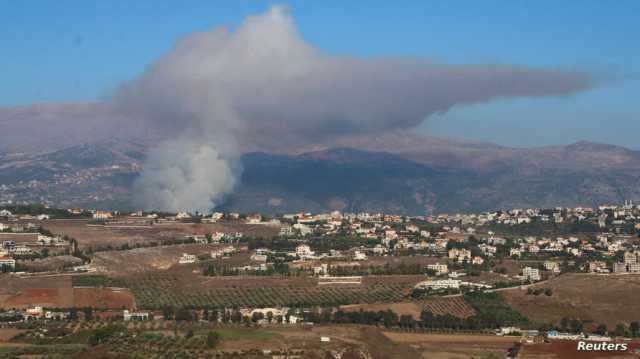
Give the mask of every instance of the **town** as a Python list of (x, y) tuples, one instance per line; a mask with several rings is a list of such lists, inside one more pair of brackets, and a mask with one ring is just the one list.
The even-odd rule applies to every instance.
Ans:
[[(51, 208), (41, 205), (5, 205), (0, 211), (0, 264), (4, 286), (0, 291), (0, 321), (3, 327), (19, 330), (21, 340), (42, 336), (42, 330), (54, 327), (67, 332), (78, 322), (87, 330), (111, 329), (115, 323), (139, 323), (130, 328), (159, 329), (175, 323), (187, 329), (196, 324), (210, 326), (213, 337), (227, 326), (262, 327), (288, 329), (302, 325), (373, 325), (400, 332), (457, 331), (509, 339), (500, 346), (514, 356), (521, 350), (550, 341), (601, 341), (630, 340), (640, 335), (636, 313), (614, 317), (587, 312), (585, 308), (573, 308), (560, 317), (551, 319), (538, 312), (539, 307), (567, 307), (569, 291), (588, 286), (619, 293), (622, 282), (631, 287), (640, 277), (640, 207), (627, 200), (621, 205), (604, 205), (594, 208), (518, 209), (471, 214), (447, 214), (420, 216), (362, 213), (299, 213), (274, 216), (217, 212), (206, 214), (196, 213), (124, 212), (97, 210)], [(635, 298), (631, 291), (616, 300), (627, 303)], [(328, 342), (332, 335), (321, 335)]]

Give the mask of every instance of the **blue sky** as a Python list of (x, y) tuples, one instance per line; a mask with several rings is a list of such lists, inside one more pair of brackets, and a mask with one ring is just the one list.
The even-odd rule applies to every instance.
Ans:
[(20, 1), (0, 0), (0, 106), (13, 106), (41, 102), (98, 100), (104, 98), (122, 82), (142, 72), (147, 64), (169, 49), (177, 38), (187, 33), (222, 25), (235, 27), (248, 15), (263, 12), (273, 4), (284, 4), (289, 7), (305, 40), (325, 53), (364, 57), (425, 57), (448, 63), (501, 63), (533, 66), (586, 69), (610, 79), (591, 90), (568, 97), (540, 99), (513, 99), (456, 108), (427, 120), (417, 131), (440, 136), (468, 138), (515, 146), (527, 146), (570, 143), (582, 139), (618, 144), (640, 149), (635, 139), (640, 131), (638, 95), (640, 91), (640, 46), (636, 45), (640, 34), (640, 1), (425, 1), (193, 1)]

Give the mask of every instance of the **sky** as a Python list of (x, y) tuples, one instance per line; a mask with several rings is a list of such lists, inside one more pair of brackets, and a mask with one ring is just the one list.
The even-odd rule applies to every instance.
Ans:
[(246, 16), (263, 12), (274, 4), (282, 4), (288, 7), (304, 40), (326, 54), (368, 58), (384, 57), (425, 58), (449, 64), (473, 64), (492, 63), (590, 71), (603, 79), (594, 88), (574, 95), (541, 99), (513, 98), (487, 103), (455, 107), (446, 113), (432, 115), (416, 131), (430, 135), (487, 141), (510, 146), (535, 146), (571, 143), (580, 140), (604, 142), (640, 149), (636, 139), (640, 129), (638, 95), (640, 91), (640, 46), (636, 45), (640, 34), (640, 1), (425, 1), (250, 1), (84, 1), (44, 0), (38, 1), (0, 0), (0, 106), (10, 107), (42, 102), (73, 102), (105, 100), (124, 82), (141, 74), (150, 63), (171, 49), (176, 39), (186, 34), (223, 25), (236, 28)]

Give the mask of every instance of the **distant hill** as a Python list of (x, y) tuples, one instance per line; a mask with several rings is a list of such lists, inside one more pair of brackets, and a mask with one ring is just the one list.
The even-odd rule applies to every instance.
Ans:
[[(511, 148), (488, 144), (393, 134), (385, 138), (353, 139), (332, 144), (329, 148), (307, 149), (294, 153), (280, 154), (253, 152), (242, 155), (243, 170), (241, 185), (227, 199), (221, 208), (246, 212), (282, 213), (305, 210), (318, 211), (337, 209), (348, 211), (378, 211), (415, 214), (518, 208), (526, 207), (587, 206), (640, 198), (640, 152), (616, 146), (581, 141), (567, 146), (554, 146), (526, 149)], [(135, 142), (108, 140), (48, 152), (8, 153), (0, 155), (0, 201), (13, 200), (44, 201), (63, 206), (91, 206), (121, 209), (129, 208), (130, 188), (149, 147)]]

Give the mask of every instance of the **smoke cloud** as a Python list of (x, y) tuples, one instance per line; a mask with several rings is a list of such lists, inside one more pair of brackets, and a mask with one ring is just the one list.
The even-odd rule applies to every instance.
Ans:
[(454, 66), (417, 59), (361, 59), (325, 55), (303, 41), (297, 32), (294, 22), (286, 8), (275, 6), (262, 15), (248, 17), (236, 31), (220, 28), (188, 35), (178, 40), (173, 49), (158, 59), (138, 78), (122, 87), (115, 99), (119, 107), (151, 121), (152, 126), (162, 129), (169, 139), (158, 144), (145, 163), (135, 191), (139, 205), (148, 209), (208, 211), (235, 187), (240, 170), (238, 163), (239, 147), (274, 149), (330, 141), (342, 136), (376, 134), (414, 128), (432, 114), (446, 111), (453, 106), (490, 101), (499, 98), (519, 96), (551, 96), (566, 95), (592, 86), (592, 77), (580, 72), (490, 64)]

